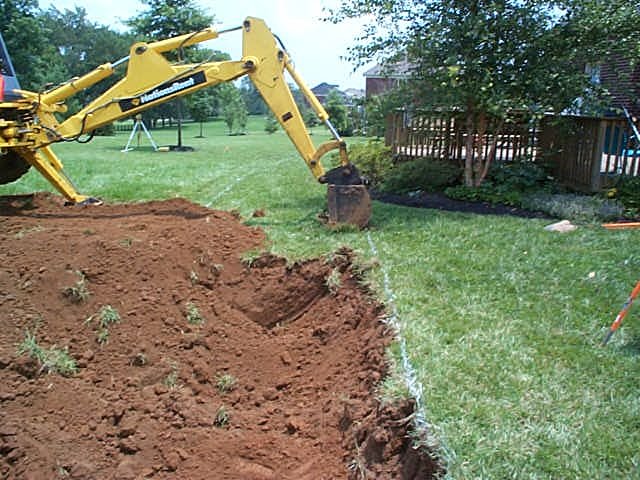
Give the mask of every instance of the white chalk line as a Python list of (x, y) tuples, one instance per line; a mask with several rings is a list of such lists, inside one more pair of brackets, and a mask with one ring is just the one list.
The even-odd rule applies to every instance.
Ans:
[(216, 194), (205, 206), (209, 208), (223, 196), (235, 187), (239, 183), (245, 179), (250, 174), (246, 174), (239, 177), (236, 177), (235, 181), (229, 184), (223, 189)]
[(417, 377), (416, 371), (409, 358), (406, 341), (403, 332), (396, 304), (396, 297), (392, 290), (388, 272), (380, 258), (378, 250), (372, 238), (371, 233), (367, 231), (367, 239), (372, 255), (379, 259), (383, 276), (383, 290), (389, 315), (385, 318), (385, 323), (391, 326), (394, 330), (396, 339), (399, 345), (401, 360), (401, 374), (405, 382), (410, 395), (415, 400), (415, 407), (413, 419), (414, 429), (420, 439), (426, 440), (429, 447), (436, 448), (442, 455), (446, 464), (452, 457), (452, 451), (445, 445), (443, 435), (434, 436), (434, 427), (427, 419), (426, 411), (423, 394), (423, 388)]
[[(209, 208), (216, 202), (235, 187), (237, 185), (245, 179), (250, 176), (258, 174), (264, 172), (258, 171), (253, 171), (235, 178), (233, 182), (229, 184), (223, 189), (216, 194), (209, 202), (205, 204), (205, 207)], [(283, 163), (285, 163), (287, 160), (282, 159), (274, 163), (272, 167), (276, 167)]]

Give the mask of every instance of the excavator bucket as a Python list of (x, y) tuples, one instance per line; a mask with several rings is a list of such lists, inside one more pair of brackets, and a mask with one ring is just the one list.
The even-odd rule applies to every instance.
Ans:
[(363, 228), (367, 226), (371, 215), (371, 200), (367, 188), (367, 181), (360, 174), (353, 164), (349, 163), (333, 169), (329, 171), (319, 179), (321, 183), (328, 183), (327, 199), (328, 209), (328, 224), (333, 225), (348, 224)]
[(367, 227), (371, 214), (371, 200), (367, 189), (365, 185), (329, 185), (327, 194), (329, 225), (351, 224), (361, 228)]

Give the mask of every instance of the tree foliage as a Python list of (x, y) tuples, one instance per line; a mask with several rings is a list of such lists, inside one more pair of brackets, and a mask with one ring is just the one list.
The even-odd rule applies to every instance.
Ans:
[(214, 17), (208, 14), (193, 0), (143, 0), (146, 9), (136, 16), (129, 19), (126, 23), (134, 32), (147, 40), (152, 39), (163, 39), (204, 29), (213, 23)]
[[(526, 111), (533, 115), (550, 110), (559, 112), (576, 106), (576, 99), (584, 106), (602, 97), (603, 91), (590, 83), (584, 71), (585, 64), (597, 64), (616, 52), (627, 58), (637, 58), (640, 51), (640, 11), (635, 3), (627, 0), (440, 0), (343, 0), (340, 7), (330, 12), (330, 19), (337, 22), (347, 18), (361, 17), (371, 19), (357, 45), (350, 49), (350, 58), (363, 65), (373, 57), (389, 65), (400, 60), (407, 60), (413, 69), (411, 85), (414, 92), (413, 101), (417, 106), (457, 108), (465, 112), (467, 129), (479, 135), (467, 135), (465, 174), (465, 184), (478, 186), (486, 176), (495, 152), (495, 142), (511, 111)], [(487, 144), (477, 140), (491, 138), (482, 134), (492, 132), (492, 140)]]
[(324, 107), (329, 116), (331, 122), (341, 136), (350, 136), (354, 133), (349, 118), (348, 111), (343, 98), (337, 90), (333, 89), (328, 93)]
[(199, 137), (203, 138), (203, 125), (213, 113), (214, 100), (211, 89), (203, 89), (191, 95), (187, 98), (187, 106), (192, 119), (200, 124), (200, 130)]
[[(99, 65), (117, 60), (127, 55), (133, 38), (128, 34), (116, 32), (106, 27), (90, 21), (84, 8), (76, 6), (74, 10), (67, 9), (62, 12), (52, 5), (48, 10), (42, 13), (40, 18), (46, 32), (49, 44), (55, 46), (61, 63), (61, 68), (64, 73), (63, 80), (84, 75)], [(102, 93), (124, 75), (125, 69), (118, 69), (114, 75), (96, 85), (78, 93), (70, 103), (69, 113), (74, 113), (77, 109)]]
[(402, 89), (398, 88), (366, 99), (364, 103), (365, 113), (366, 134), (370, 136), (380, 137), (384, 136), (386, 127), (386, 117), (391, 112), (406, 105), (408, 101), (406, 92)]
[(242, 78), (240, 85), (240, 92), (246, 106), (249, 114), (254, 115), (265, 115), (269, 110), (259, 92), (251, 81), (248, 76)]
[(275, 133), (278, 129), (279, 125), (275, 117), (272, 112), (268, 112), (265, 117), (265, 124), (264, 129), (266, 133), (271, 134)]
[[(188, 96), (186, 100), (189, 112), (193, 120), (200, 123), (200, 137), (203, 137), (203, 124), (210, 116), (217, 115), (220, 109), (221, 100), (220, 97), (220, 90), (214, 87), (208, 87), (197, 91)], [(216, 50), (212, 50), (204, 48), (199, 48), (190, 53), (191, 61), (195, 63), (206, 62), (226, 61), (230, 59), (230, 54)]]
[(231, 83), (224, 83), (214, 87), (218, 92), (220, 104), (219, 113), (223, 118), (227, 126), (229, 135), (245, 133), (248, 118), (247, 109), (239, 89)]
[[(148, 41), (164, 39), (204, 29), (212, 24), (214, 17), (205, 12), (194, 0), (143, 0), (146, 9), (134, 17), (128, 19), (126, 23), (138, 37)], [(161, 115), (174, 106), (178, 121), (178, 147), (182, 146), (182, 101), (180, 97), (169, 105), (162, 105), (151, 110)], [(197, 56), (197, 46), (181, 48), (177, 51), (163, 53), (170, 61), (189, 61), (192, 56)]]
[(65, 79), (65, 72), (60, 60), (59, 55), (49, 39), (49, 33), (41, 20), (37, 0), (0, 0), (0, 29), (17, 75), (22, 88), (37, 91), (41, 91), (47, 83), (53, 82), (57, 83)]

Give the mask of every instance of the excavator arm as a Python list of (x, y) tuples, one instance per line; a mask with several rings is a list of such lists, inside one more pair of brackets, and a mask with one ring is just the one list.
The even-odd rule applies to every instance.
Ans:
[[(249, 17), (242, 24), (243, 54), (240, 61), (203, 62), (194, 64), (172, 64), (162, 53), (218, 38), (219, 34), (238, 29), (218, 32), (212, 28), (151, 43), (135, 43), (127, 56), (115, 62), (102, 65), (87, 74), (41, 94), (19, 90), (21, 97), (12, 104), (0, 103), (0, 151), (5, 152), (5, 165), (10, 160), (14, 164), (19, 158), (34, 167), (59, 191), (72, 203), (87, 202), (88, 198), (78, 192), (64, 173), (62, 164), (50, 148), (52, 143), (76, 140), (98, 128), (178, 97), (190, 94), (202, 88), (233, 80), (247, 75), (256, 87), (316, 179), (324, 183), (329, 182), (329, 217), (335, 223), (367, 224), (370, 214), (370, 201), (362, 180), (354, 166), (349, 163), (345, 144), (329, 120), (328, 114), (294, 69), (289, 55), (261, 19)], [(331, 132), (334, 139), (316, 147), (309, 136), (301, 114), (285, 78), (285, 70), (298, 86), (319, 118)], [(113, 75), (116, 68), (127, 64), (126, 75), (104, 93), (66, 120), (59, 122), (55, 114), (66, 110), (65, 101), (73, 95)], [(325, 173), (320, 157), (333, 150), (338, 150), (342, 166)]]

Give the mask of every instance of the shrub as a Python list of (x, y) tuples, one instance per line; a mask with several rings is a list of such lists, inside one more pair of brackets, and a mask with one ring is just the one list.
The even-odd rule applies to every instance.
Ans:
[(523, 198), (522, 204), (524, 208), (531, 210), (544, 212), (558, 218), (567, 219), (579, 222), (595, 222), (619, 219), (623, 212), (622, 206), (617, 201), (602, 198), (597, 196), (592, 196), (572, 194), (546, 194), (542, 193), (527, 196)]
[(525, 161), (516, 161), (507, 163), (504, 162), (494, 163), (489, 173), (489, 180), (495, 185), (499, 185), (508, 190), (512, 190), (522, 192), (526, 192), (544, 187), (548, 182), (548, 177), (547, 173), (543, 167), (533, 162)]
[(114, 136), (116, 135), (115, 126), (111, 123), (98, 128), (94, 131), (94, 136)]
[(370, 140), (365, 143), (356, 144), (351, 147), (349, 153), (350, 159), (359, 169), (361, 174), (368, 178), (373, 187), (381, 184), (393, 167), (391, 148), (384, 145), (383, 142), (376, 140)]
[(382, 190), (396, 193), (404, 193), (417, 190), (428, 191), (442, 191), (444, 188), (453, 184), (459, 179), (462, 169), (453, 163), (426, 158), (422, 158), (398, 164), (392, 169), (384, 181), (382, 186)]
[(455, 199), (473, 201), (482, 201), (492, 203), (498, 203), (515, 206), (521, 206), (524, 197), (528, 194), (548, 188), (550, 182), (546, 172), (542, 166), (532, 162), (518, 161), (507, 163), (497, 163), (493, 165), (485, 182), (478, 187), (455, 186), (445, 190), (446, 195)]
[(636, 216), (640, 211), (640, 177), (634, 177), (626, 175), (620, 176), (616, 184), (616, 195), (619, 201), (623, 206), (625, 210), (625, 213), (631, 216)]
[(266, 133), (271, 134), (275, 133), (278, 129), (279, 127), (278, 123), (276, 119), (273, 115), (268, 115), (265, 120), (265, 124), (264, 129)]
[(522, 199), (522, 193), (518, 191), (506, 188), (499, 185), (495, 185), (491, 182), (486, 182), (478, 187), (469, 187), (462, 185), (446, 188), (444, 192), (448, 197), (459, 200), (478, 202), (487, 202), (493, 204), (502, 204), (516, 206), (521, 205)]

